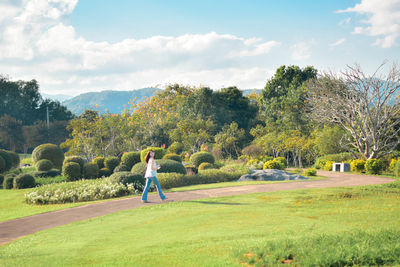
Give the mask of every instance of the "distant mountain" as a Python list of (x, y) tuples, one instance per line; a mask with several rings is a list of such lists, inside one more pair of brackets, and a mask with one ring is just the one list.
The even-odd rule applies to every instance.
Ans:
[(142, 101), (147, 97), (151, 97), (157, 91), (162, 90), (157, 88), (145, 88), (129, 91), (114, 91), (110, 90), (98, 92), (91, 92), (82, 94), (62, 102), (70, 111), (76, 115), (80, 115), (85, 109), (95, 109), (101, 112), (107, 112), (114, 114), (120, 114), (125, 107), (123, 106), (129, 107), (128, 103), (136, 97), (136, 102)]
[(42, 97), (45, 99), (58, 100), (56, 101), (62, 102), (69, 99), (73, 97), (73, 96), (61, 94), (53, 94), (55, 95), (51, 94), (41, 93)]

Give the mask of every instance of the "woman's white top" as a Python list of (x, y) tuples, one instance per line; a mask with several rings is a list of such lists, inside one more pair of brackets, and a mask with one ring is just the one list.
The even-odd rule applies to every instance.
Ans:
[(157, 169), (158, 165), (156, 163), (154, 159), (150, 159), (147, 165), (145, 176), (145, 178), (152, 177), (156, 177), (157, 173)]

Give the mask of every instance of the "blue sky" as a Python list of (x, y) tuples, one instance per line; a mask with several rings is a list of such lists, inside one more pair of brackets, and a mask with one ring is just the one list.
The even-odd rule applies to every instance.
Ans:
[(170, 1), (86, 0), (3, 0), (0, 5), (3, 16), (0, 21), (0, 73), (14, 79), (37, 79), (43, 92), (53, 94), (60, 93), (74, 95), (88, 91), (113, 90), (129, 90), (152, 86), (162, 87), (170, 83), (177, 83), (193, 86), (205, 85), (215, 89), (233, 85), (243, 88), (262, 88), (278, 67), (284, 65), (315, 66), (319, 71), (330, 70), (340, 72), (349, 64), (359, 63), (366, 72), (373, 72), (383, 60), (400, 63), (400, 0), (302, 1), (289, 0), (279, 1), (208, 0), (204, 1)]

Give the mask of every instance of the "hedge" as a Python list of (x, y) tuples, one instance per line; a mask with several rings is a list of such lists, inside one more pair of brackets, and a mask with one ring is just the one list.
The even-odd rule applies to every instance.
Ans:
[(112, 173), (116, 167), (120, 164), (120, 160), (116, 157), (107, 157), (106, 159), (105, 157), (104, 163), (105, 167), (109, 169)]
[(110, 176), (110, 180), (118, 183), (122, 183), (123, 185), (132, 184), (133, 184), (134, 188), (137, 190), (142, 192), (144, 188), (145, 182), (145, 180), (143, 176), (138, 174), (136, 174), (129, 172), (117, 172), (119, 173), (115, 173)]
[(364, 160), (360, 159), (356, 159), (352, 161), (351, 160), (350, 167), (351, 167), (351, 171), (360, 172), (364, 172), (365, 170), (365, 166), (366, 162)]
[(19, 167), (20, 162), (20, 158), (18, 154), (12, 151), (5, 151), (11, 156), (12, 160), (12, 168), (16, 168)]
[(383, 169), (383, 165), (381, 161), (378, 159), (368, 159), (365, 165), (366, 172), (369, 174), (379, 174), (381, 173)]
[(213, 169), (214, 167), (214, 165), (210, 163), (206, 162), (204, 162), (200, 164), (198, 168), (198, 171), (202, 171), (208, 169)]
[(99, 171), (99, 177), (107, 177), (111, 175), (112, 174), (111, 170), (110, 170), (107, 168), (101, 168)]
[(63, 165), (62, 172), (63, 176), (65, 176), (66, 177), (68, 181), (72, 181), (79, 180), (81, 177), (81, 171), (80, 166), (78, 163), (74, 162), (67, 162), (67, 163)]
[(3, 188), (4, 176), (0, 174), (0, 188)]
[(127, 171), (129, 172), (131, 168), (128, 168), (128, 166), (124, 164), (120, 164), (122, 165), (119, 165), (115, 168), (113, 172), (115, 173), (119, 172), (123, 172)]
[(5, 163), (3, 168), (3, 172), (10, 170), (12, 168), (13, 162), (12, 156), (8, 153), (7, 152), (7, 151), (0, 149), (0, 157), (2, 157), (4, 161), (4, 163)]
[(99, 168), (97, 164), (92, 162), (90, 163), (85, 163), (83, 169), (83, 177), (86, 179), (94, 179), (99, 177)]
[(349, 161), (355, 159), (354, 155), (348, 152), (343, 152), (345, 153), (331, 154), (325, 155), (317, 158), (314, 164), (314, 168), (319, 169), (325, 168), (324, 167), (327, 161), (338, 162), (344, 162)]
[(0, 156), (0, 173), (2, 173), (6, 171), (6, 163), (3, 157)]
[(52, 162), (50, 160), (44, 159), (42, 159), (38, 161), (35, 165), (36, 169), (39, 171), (47, 171), (51, 170), (54, 166)]
[[(156, 163), (160, 165), (162, 167), (156, 172), (161, 173), (169, 173), (173, 172), (177, 173), (186, 174), (186, 170), (182, 163), (177, 162), (172, 160), (164, 159), (160, 159), (162, 160), (156, 160)], [(137, 174), (141, 175), (144, 177), (146, 171), (147, 163), (143, 162), (142, 162), (136, 164), (132, 167), (131, 172)]]
[(93, 159), (93, 162), (97, 164), (100, 170), (101, 169), (105, 167), (104, 165), (104, 162), (105, 158), (103, 157), (97, 157)]
[(177, 154), (173, 153), (169, 153), (169, 154), (164, 155), (162, 159), (168, 159), (180, 162), (182, 162), (182, 158)]
[(16, 176), (17, 175), (11, 175), (9, 174), (4, 177), (3, 185), (3, 189), (12, 189), (14, 185), (14, 180)]

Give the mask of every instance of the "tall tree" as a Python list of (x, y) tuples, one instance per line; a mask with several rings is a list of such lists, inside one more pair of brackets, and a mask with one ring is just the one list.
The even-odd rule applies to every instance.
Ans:
[(346, 133), (340, 143), (348, 150), (355, 154), (358, 152), (366, 159), (377, 158), (393, 151), (400, 142), (400, 138), (399, 134), (400, 128), (400, 106), (398, 98), (396, 98), (400, 88), (400, 72), (396, 65), (393, 65), (385, 75), (381, 73), (385, 64), (381, 64), (372, 76), (365, 74), (358, 65), (352, 66), (348, 66), (347, 70), (338, 75), (333, 73), (326, 73), (309, 85), (309, 101), (311, 105), (313, 118), (321, 122), (330, 122), (339, 125)]

